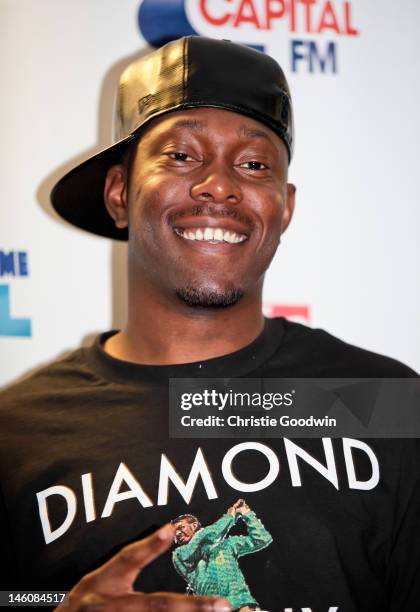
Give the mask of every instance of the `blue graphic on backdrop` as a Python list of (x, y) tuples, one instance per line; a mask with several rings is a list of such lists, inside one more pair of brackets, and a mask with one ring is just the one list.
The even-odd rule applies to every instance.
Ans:
[(157, 48), (171, 41), (183, 36), (196, 35), (200, 34), (191, 26), (188, 20), (185, 9), (185, 0), (144, 0), (139, 7), (138, 16), (138, 23), (141, 33), (149, 44)]
[[(193, 27), (188, 19), (185, 7), (186, 0), (143, 0), (140, 5), (138, 13), (138, 24), (141, 34), (150, 45), (157, 48), (173, 40), (186, 36), (201, 35)], [(247, 44), (251, 47), (261, 51), (265, 50), (264, 46), (260, 44)]]
[[(0, 284), (0, 336), (14, 336), (27, 337), (31, 336), (31, 320), (28, 318), (12, 318), (10, 310), (10, 286), (7, 284)], [(29, 274), (27, 252), (23, 251), (14, 251), (6, 252), (0, 250), (0, 277), (8, 276), (15, 277), (27, 277)]]
[(322, 73), (337, 73), (337, 68), (336, 45), (332, 42), (327, 42), (324, 54), (323, 55), (318, 44), (311, 40), (302, 40), (296, 39), (291, 41), (291, 68), (293, 72), (298, 72), (300, 64), (309, 73), (319, 72)]

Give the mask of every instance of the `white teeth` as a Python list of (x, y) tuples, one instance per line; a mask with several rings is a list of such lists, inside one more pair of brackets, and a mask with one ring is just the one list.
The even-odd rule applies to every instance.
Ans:
[(217, 229), (207, 227), (207, 228), (187, 230), (183, 230), (179, 228), (174, 228), (175, 233), (184, 238), (190, 240), (206, 241), (211, 243), (226, 242), (232, 244), (241, 243), (247, 239), (246, 235), (237, 233), (232, 231), (226, 231), (220, 228), (215, 228)]
[(205, 228), (204, 233), (204, 240), (213, 240), (214, 236), (214, 230), (211, 228)]

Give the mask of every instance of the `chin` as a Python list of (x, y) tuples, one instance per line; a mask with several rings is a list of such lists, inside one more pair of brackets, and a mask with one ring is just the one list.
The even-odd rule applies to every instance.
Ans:
[(229, 288), (221, 288), (207, 287), (192, 285), (189, 285), (175, 289), (175, 294), (182, 302), (191, 307), (207, 309), (218, 309), (231, 307), (239, 302), (244, 297), (244, 291), (240, 288), (231, 287)]

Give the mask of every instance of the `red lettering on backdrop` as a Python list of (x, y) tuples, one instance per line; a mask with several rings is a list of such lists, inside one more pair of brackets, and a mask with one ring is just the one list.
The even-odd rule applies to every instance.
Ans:
[(240, 5), (238, 11), (237, 15), (233, 23), (233, 26), (236, 27), (243, 23), (252, 23), (257, 29), (261, 29), (261, 27), (258, 20), (258, 16), (253, 3), (253, 0), (242, 0)]
[(308, 305), (288, 305), (271, 304), (267, 305), (264, 305), (264, 311), (266, 315), (270, 318), (278, 317), (293, 318), (297, 318), (302, 319), (309, 323), (310, 319), (310, 309)]
[(319, 33), (326, 29), (334, 30), (338, 34), (340, 34), (340, 30), (334, 10), (333, 6), (332, 6), (330, 1), (328, 0), (325, 5), (323, 10), (321, 14), (320, 21), (317, 29), (317, 33)]
[(304, 5), (305, 7), (305, 32), (309, 33), (312, 32), (312, 8), (313, 6), (316, 2), (316, 0), (300, 0), (300, 3)]
[[(213, 25), (218, 26), (222, 26), (226, 24), (232, 16), (232, 13), (227, 13), (220, 17), (215, 17), (211, 15), (208, 11), (208, 6), (211, 3), (206, 0), (200, 0), (200, 8), (201, 12), (206, 20)], [(226, 0), (229, 2), (232, 0)]]
[[(273, 19), (277, 19), (282, 18), (285, 14), (286, 10), (285, 1), (283, 0), (265, 0), (265, 7), (266, 19), (265, 28), (269, 30), (271, 29), (272, 25), (271, 23)], [(277, 7), (277, 10), (274, 8)]]
[(351, 26), (351, 6), (350, 2), (346, 1), (344, 4), (345, 20), (344, 32), (348, 35), (358, 36), (359, 32), (359, 31)]
[[(275, 21), (282, 18), (289, 17), (289, 28), (291, 32), (297, 32), (299, 28), (297, 22), (298, 6), (302, 4), (303, 14), (303, 31), (307, 33), (320, 33), (326, 30), (331, 30), (337, 33), (352, 36), (359, 36), (359, 31), (352, 25), (352, 10), (351, 1), (345, 0), (343, 4), (343, 27), (341, 31), (335, 8), (330, 0), (273, 0), (264, 0), (265, 13), (260, 22), (254, 0), (241, 0), (236, 8), (232, 7), (232, 12), (226, 11), (220, 15), (216, 15), (209, 12), (211, 4), (211, 0), (200, 0), (200, 10), (206, 21), (215, 26), (223, 26), (231, 22), (236, 29), (245, 23), (253, 24), (256, 29), (263, 29), (272, 30), (275, 25)], [(314, 26), (314, 9), (322, 8), (317, 29)], [(224, 0), (225, 3), (233, 3), (233, 0)]]
[(296, 32), (296, 9), (295, 11), (296, 0), (290, 0), (289, 10), (290, 12), (290, 31), (292, 32)]

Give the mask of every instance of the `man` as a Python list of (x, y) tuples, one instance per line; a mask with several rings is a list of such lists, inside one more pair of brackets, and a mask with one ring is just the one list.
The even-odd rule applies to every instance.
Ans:
[[(173, 554), (173, 562), (176, 569), (187, 582), (189, 588), (195, 593), (205, 595), (222, 595), (231, 603), (232, 607), (240, 612), (249, 612), (253, 610), (260, 610), (258, 603), (252, 596), (238, 563), (239, 557), (256, 552), (266, 547), (272, 542), (272, 538), (255, 514), (241, 498), (214, 524), (202, 528), (197, 518), (192, 515), (182, 515), (171, 522), (175, 527), (175, 541), (178, 547)], [(238, 518), (242, 518), (247, 528), (247, 535), (227, 536)]]
[(292, 107), (288, 87), (280, 67), (266, 55), (231, 42), (192, 37), (173, 42), (130, 66), (122, 77), (119, 100), (120, 141), (72, 171), (57, 184), (52, 197), (56, 210), (72, 223), (94, 233), (128, 241), (129, 292), (127, 325), (120, 331), (104, 333), (91, 348), (78, 350), (3, 393), (0, 415), (1, 530), (7, 573), (2, 573), (2, 589), (71, 590), (67, 610), (183, 610), (229, 610), (227, 599), (185, 594), (166, 552), (175, 538), (171, 517), (187, 513), (191, 502), (204, 522), (223, 510), (233, 491), (245, 492), (258, 515), (263, 511), (275, 543), (242, 561), (251, 592), (271, 611), (369, 612), (418, 609), (420, 580), (417, 546), (419, 530), (418, 448), (415, 441), (309, 439), (301, 441), (176, 440), (168, 436), (168, 379), (203, 377), (409, 377), (415, 374), (402, 364), (348, 345), (321, 330), (314, 330), (280, 319), (264, 320), (261, 309), (264, 274), (293, 215), (295, 187), (286, 180), (293, 147)]

